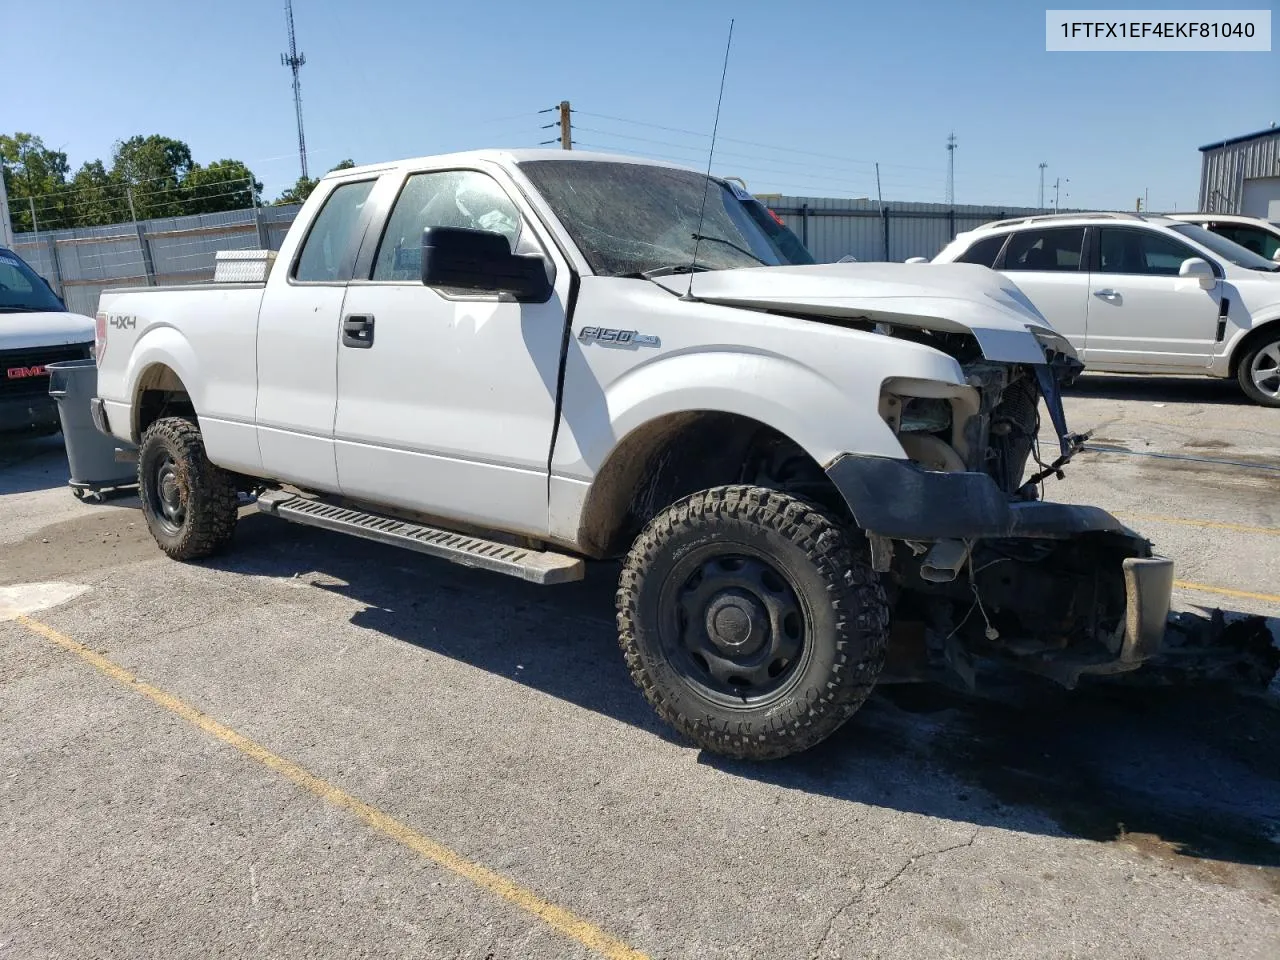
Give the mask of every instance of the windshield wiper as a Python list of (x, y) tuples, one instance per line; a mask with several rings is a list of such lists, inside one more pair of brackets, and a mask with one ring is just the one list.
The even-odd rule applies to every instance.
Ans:
[(15, 305), (0, 305), (0, 312), (41, 312), (50, 310), (49, 307), (37, 304), (17, 304)]
[(690, 263), (680, 263), (661, 266), (642, 271), (634, 271), (610, 275), (616, 278), (627, 279), (643, 279), (652, 280), (656, 278), (670, 275), (709, 271), (710, 267), (700, 264), (695, 267)]
[(694, 233), (690, 236), (696, 240), (704, 240), (724, 244), (732, 249), (749, 257), (762, 265), (770, 265), (767, 261), (756, 255), (752, 252), (725, 238), (716, 236), (698, 233)]

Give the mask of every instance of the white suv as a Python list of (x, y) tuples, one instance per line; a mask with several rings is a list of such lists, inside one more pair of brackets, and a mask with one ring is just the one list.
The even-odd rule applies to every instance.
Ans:
[(1118, 213), (1037, 216), (995, 222), (957, 236), (932, 262), (968, 262), (992, 267), (1014, 280), (1052, 325), (1074, 345), (1089, 370), (1157, 374), (1199, 374), (1223, 378), (1236, 377), (1245, 393), (1258, 404), (1280, 407), (1280, 266), (1198, 225), (1167, 218)]
[(1236, 243), (1267, 259), (1280, 262), (1280, 222), (1240, 215), (1209, 213), (1171, 214), (1171, 219), (1193, 223)]

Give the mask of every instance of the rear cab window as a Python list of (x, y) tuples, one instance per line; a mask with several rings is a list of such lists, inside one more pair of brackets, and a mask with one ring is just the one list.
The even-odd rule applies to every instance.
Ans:
[(295, 264), (293, 279), (298, 282), (317, 282), (322, 283), (345, 282), (349, 280), (360, 238), (358, 230), (361, 224), (365, 204), (376, 180), (370, 179), (341, 184), (332, 191), (312, 223)]

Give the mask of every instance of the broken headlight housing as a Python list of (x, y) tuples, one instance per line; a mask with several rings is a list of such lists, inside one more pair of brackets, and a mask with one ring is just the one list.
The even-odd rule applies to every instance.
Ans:
[(950, 430), (952, 422), (952, 404), (950, 399), (922, 397), (903, 397), (898, 420), (898, 429), (900, 433), (936, 433)]

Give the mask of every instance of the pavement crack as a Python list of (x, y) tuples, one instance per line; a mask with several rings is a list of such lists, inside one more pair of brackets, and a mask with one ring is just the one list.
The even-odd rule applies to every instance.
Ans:
[(967, 840), (917, 854), (912, 855), (889, 877), (874, 888), (877, 893), (883, 891), (893, 884), (911, 867), (922, 860), (963, 848), (971, 847), (975, 841), (982, 828), (977, 826)]
[[(922, 860), (960, 849), (971, 847), (983, 828), (976, 827), (966, 840), (912, 855), (888, 878), (874, 887), (873, 892), (877, 894), (885, 890), (895, 882), (911, 867)], [(867, 885), (864, 880), (846, 901), (841, 903), (829, 917), (822, 935), (815, 945), (809, 956), (809, 960), (818, 960), (834, 932), (835, 926), (840, 917), (862, 899), (867, 890)]]
[(849, 898), (834, 911), (828, 920), (824, 932), (814, 947), (810, 955), (810, 960), (819, 960), (822, 951), (832, 934), (837, 920), (861, 898), (866, 888), (865, 881), (859, 881), (858, 887)]

